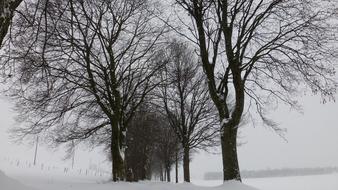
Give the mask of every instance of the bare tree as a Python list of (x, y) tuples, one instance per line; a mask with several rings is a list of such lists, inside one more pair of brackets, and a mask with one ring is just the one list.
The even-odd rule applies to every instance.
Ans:
[[(16, 130), (17, 134), (35, 134), (44, 132), (52, 140), (57, 143), (70, 142), (76, 139), (83, 140), (91, 137), (98, 143), (105, 141), (110, 142), (110, 152), (112, 159), (112, 173), (114, 181), (125, 179), (124, 155), (126, 127), (137, 109), (149, 92), (153, 89), (155, 85), (152, 79), (163, 63), (153, 61), (157, 45), (164, 29), (154, 22), (154, 10), (147, 0), (138, 1), (118, 0), (105, 1), (75, 0), (65, 1), (49, 0), (44, 2), (45, 6), (40, 6), (33, 2), (26, 2), (21, 14), (13, 23), (11, 39), (2, 58), (11, 69), (11, 87), (9, 91), (15, 100), (22, 121), (29, 124)], [(38, 20), (36, 15), (41, 15)]]
[[(180, 14), (178, 19), (187, 27), (183, 31), (173, 27), (177, 32), (199, 46), (199, 53), (208, 82), (209, 93), (217, 109), (221, 126), (221, 139), (223, 162), (224, 180), (241, 180), (238, 163), (236, 143), (239, 124), (246, 106), (254, 105), (257, 111), (265, 123), (275, 128), (274, 123), (265, 116), (265, 106), (274, 102), (282, 101), (293, 107), (297, 105), (293, 97), (300, 88), (306, 86), (314, 92), (319, 93), (324, 97), (332, 97), (336, 90), (336, 84), (333, 79), (334, 73), (333, 63), (337, 57), (334, 46), (337, 41), (336, 13), (337, 5), (336, 1), (302, 0), (289, 1), (277, 0), (255, 0), (251, 1), (241, 0), (176, 0), (174, 7), (186, 11), (191, 19), (183, 18)], [(234, 96), (234, 107), (230, 106), (229, 95)]]
[(168, 47), (165, 53), (165, 58), (168, 62), (162, 76), (163, 85), (159, 85), (159, 96), (162, 102), (161, 106), (163, 106), (164, 112), (169, 121), (170, 125), (175, 132), (180, 143), (183, 148), (183, 166), (184, 182), (190, 182), (190, 170), (189, 165), (191, 156), (190, 151), (196, 149), (205, 149), (216, 144), (216, 140), (217, 131), (216, 127), (217, 121), (217, 116), (216, 111), (209, 96), (205, 78), (202, 72), (202, 68), (197, 57), (188, 45), (174, 40)]

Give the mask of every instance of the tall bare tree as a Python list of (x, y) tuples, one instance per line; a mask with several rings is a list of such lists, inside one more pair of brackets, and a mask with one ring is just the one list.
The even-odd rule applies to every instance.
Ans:
[[(333, 79), (334, 73), (333, 63), (337, 57), (334, 46), (337, 41), (337, 13), (337, 2), (330, 0), (323, 1), (315, 0), (297, 0), (293, 1), (273, 0), (175, 0), (173, 7), (185, 11), (189, 14), (189, 18), (183, 18), (179, 15), (177, 20), (183, 22), (186, 30), (179, 30), (173, 27), (176, 31), (194, 43), (199, 47), (199, 53), (208, 82), (209, 93), (217, 109), (221, 126), (221, 134), (224, 180), (241, 180), (238, 163), (236, 143), (239, 124), (246, 106), (255, 105), (257, 111), (265, 123), (275, 127), (273, 122), (265, 117), (265, 106), (276, 101), (281, 101), (295, 107), (294, 94), (305, 86), (314, 92), (319, 93), (324, 97), (332, 97), (336, 90), (336, 84)], [(229, 98), (232, 94), (234, 98), (234, 106), (232, 110)], [(246, 100), (250, 101), (246, 104)]]
[(164, 28), (158, 26), (153, 15), (155, 10), (146, 0), (137, 1), (121, 0), (100, 1), (80, 0), (61, 1), (53, 0), (44, 0), (44, 6), (27, 1), (19, 17), (13, 22), (11, 39), (5, 52), (2, 56), (2, 60), (7, 60), (4, 64), (9, 65), (12, 85), (9, 91), (16, 101), (18, 110), (21, 114), (21, 120), (28, 124), (15, 131), (23, 135), (45, 132), (55, 142), (70, 142), (75, 139), (86, 139), (93, 136), (110, 142), (110, 151), (112, 159), (112, 173), (114, 181), (125, 179), (124, 154), (126, 128), (138, 107), (143, 101), (145, 97), (154, 87), (153, 78), (163, 62), (153, 61), (158, 43)]
[(180, 143), (183, 148), (183, 173), (185, 182), (190, 182), (190, 167), (191, 151), (197, 149), (205, 149), (216, 144), (217, 140), (215, 140), (218, 133), (216, 128), (217, 120), (217, 114), (215, 109), (209, 96), (205, 78), (200, 64), (198, 58), (187, 44), (175, 40), (170, 43), (165, 54), (165, 60), (168, 60), (162, 76), (163, 85), (159, 85), (159, 96), (162, 102), (161, 106), (164, 108), (164, 112), (169, 121), (170, 125), (175, 132)]

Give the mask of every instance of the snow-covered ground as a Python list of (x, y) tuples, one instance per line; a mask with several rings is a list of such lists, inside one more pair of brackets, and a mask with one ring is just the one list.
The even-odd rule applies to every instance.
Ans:
[(0, 188), (3, 190), (22, 190), (20, 189), (27, 190), (31, 190), (33, 189), (24, 185), (18, 181), (8, 177), (9, 176), (6, 176), (0, 169)]
[(155, 182), (124, 183), (112, 183), (108, 181), (106, 177), (87, 176), (89, 177), (69, 175), (71, 176), (64, 175), (64, 176), (55, 174), (41, 175), (37, 174), (33, 175), (28, 172), (16, 173), (9, 173), (10, 178), (0, 171), (0, 189), (3, 190), (77, 190), (228, 190), (253, 190), (257, 189), (264, 190), (338, 190), (338, 174), (328, 175), (306, 176), (275, 178), (248, 179), (244, 179), (244, 184), (240, 184), (236, 182), (229, 182), (222, 185), (220, 181), (208, 181), (194, 180), (194, 184), (179, 184)]
[(25, 163), (11, 162), (11, 164), (6, 164), (0, 163), (0, 190), (258, 190), (338, 190), (338, 174), (311, 176), (285, 177), (273, 178), (244, 179), (242, 184), (235, 182), (229, 182), (224, 184), (220, 181), (208, 181), (193, 179), (193, 184), (182, 184), (154, 182), (124, 183), (113, 183), (109, 181), (109, 175), (98, 171), (86, 169), (70, 169), (59, 167), (38, 165), (34, 166)]
[(308, 176), (286, 177), (275, 178), (255, 179), (250, 179), (243, 181), (246, 183), (250, 185), (258, 188), (262, 190), (338, 190), (338, 174), (334, 174), (330, 175), (324, 175)]
[(209, 189), (216, 190), (230, 189), (233, 190), (257, 190), (257, 189), (241, 183), (233, 181), (214, 187), (207, 187), (199, 186), (192, 184), (183, 183), (179, 184), (158, 182), (150, 182), (127, 183), (125, 182), (113, 183), (107, 180), (107, 178), (97, 177), (78, 177), (74, 176), (46, 175), (45, 176), (31, 175), (32, 176), (23, 173), (17, 174), (13, 174), (13, 176), (9, 177), (0, 171), (0, 189), (3, 190), (211, 190)]
[[(259, 178), (243, 179), (243, 183), (251, 186), (261, 190), (338, 190), (338, 173), (335, 174), (321, 175), (306, 176), (284, 177), (263, 178)], [(198, 185), (209, 186), (213, 186), (218, 185), (223, 183), (220, 181), (208, 181), (198, 180), (194, 183)]]
[(31, 163), (27, 161), (22, 161), (5, 158), (0, 160), (0, 190), (211, 190), (209, 189), (218, 190), (228, 189), (235, 190), (257, 190), (256, 188), (233, 181), (225, 184), (222, 184), (212, 188), (193, 184), (182, 183), (180, 184), (157, 182), (152, 182), (148, 181), (136, 183), (130, 183), (124, 182), (114, 183), (109, 180), (110, 174), (96, 168), (76, 168), (72, 169), (67, 167), (44, 164), (36, 164), (35, 166)]

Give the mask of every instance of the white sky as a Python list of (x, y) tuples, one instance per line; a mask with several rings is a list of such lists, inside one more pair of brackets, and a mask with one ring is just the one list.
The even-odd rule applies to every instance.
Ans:
[[(324, 104), (320, 104), (320, 98), (312, 96), (305, 96), (301, 101), (304, 111), (303, 115), (282, 106), (272, 114), (273, 118), (280, 124), (280, 127), (287, 128), (286, 138), (288, 142), (285, 141), (270, 129), (262, 126), (258, 126), (254, 127), (249, 125), (242, 129), (241, 136), (241, 141), (246, 141), (245, 145), (239, 147), (239, 160), (241, 169), (261, 169), (291, 167), (315, 167), (338, 166), (338, 104), (331, 102)], [(11, 104), (6, 99), (0, 99), (0, 161), (6, 157), (14, 160), (29, 161), (33, 161), (34, 149), (33, 145), (16, 145), (11, 143), (8, 136), (7, 130), (14, 125), (14, 118), (15, 113), (11, 110)], [(221, 159), (221, 155), (215, 155), (202, 153), (195, 156), (192, 162), (191, 167), (192, 177), (199, 178), (203, 176), (204, 172), (211, 171), (222, 171)], [(77, 152), (76, 159), (76, 165), (82, 167), (87, 167), (89, 163), (104, 165), (105, 156), (100, 150), (94, 151), (91, 150), (87, 151), (82, 148)], [(55, 151), (39, 147), (38, 162), (53, 165), (60, 165), (61, 163), (69, 166), (71, 161), (61, 162), (64, 155), (62, 150)], [(111, 168), (107, 167), (108, 172)]]

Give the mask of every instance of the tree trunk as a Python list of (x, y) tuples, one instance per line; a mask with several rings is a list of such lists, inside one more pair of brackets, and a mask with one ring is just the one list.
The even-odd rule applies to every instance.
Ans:
[(36, 163), (37, 157), (38, 146), (39, 140), (39, 136), (37, 136), (36, 139), (36, 145), (35, 149), (34, 158), (33, 164), (35, 167)]
[(164, 182), (162, 181), (164, 181), (163, 168), (164, 167), (160, 166), (160, 181)]
[(112, 167), (112, 174), (113, 180), (114, 182), (122, 180), (126, 179), (125, 178), (125, 173), (124, 160), (121, 154), (120, 135), (120, 130), (119, 125), (117, 121), (112, 121), (112, 126), (111, 143), (111, 147)]
[(176, 151), (175, 164), (175, 177), (176, 181), (174, 182), (178, 183), (178, 151)]
[(170, 166), (168, 167), (166, 167), (166, 172), (167, 182), (171, 182), (170, 170)]
[(185, 182), (190, 182), (190, 158), (189, 153), (190, 155), (190, 151), (189, 147), (184, 147), (183, 163), (183, 167), (184, 179)]
[(166, 167), (164, 167), (163, 174), (163, 181), (166, 181), (167, 179), (167, 171)]
[(236, 180), (241, 181), (241, 179), (238, 161), (237, 154), (237, 127), (225, 126), (223, 126), (223, 133), (221, 136), (222, 160), (223, 158), (223, 173), (224, 181), (231, 180)]

